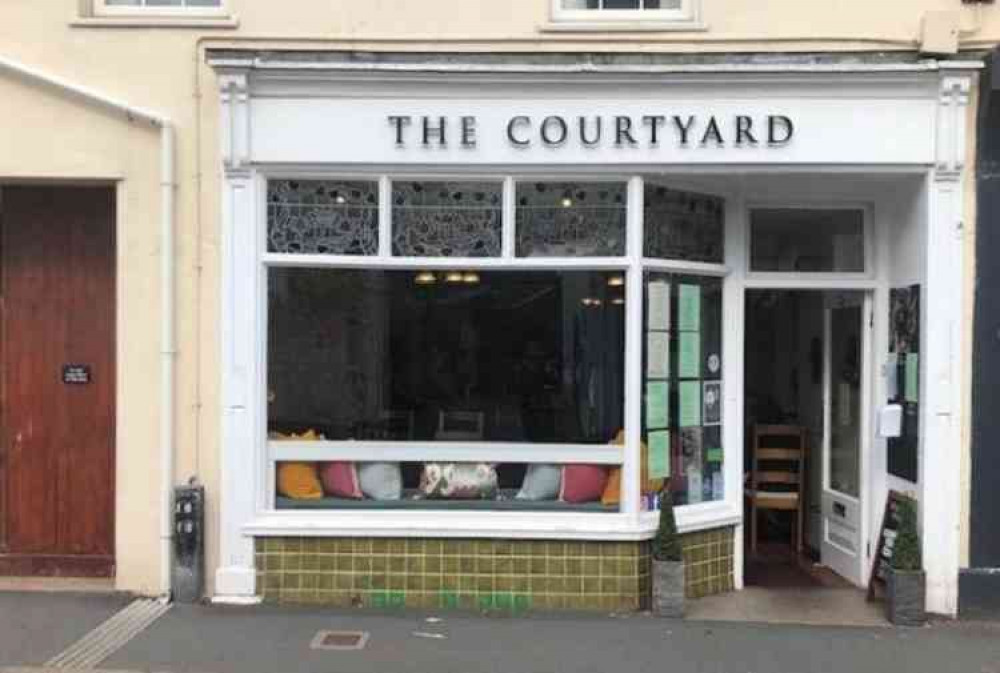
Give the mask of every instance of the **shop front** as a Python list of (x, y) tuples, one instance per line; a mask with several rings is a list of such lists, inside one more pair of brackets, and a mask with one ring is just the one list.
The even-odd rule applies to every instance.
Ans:
[[(221, 89), (223, 195), (221, 564), (215, 573), (217, 597), (378, 606), (639, 609), (649, 593), (649, 541), (657, 526), (660, 487), (669, 483), (684, 541), (690, 597), (741, 588), (753, 437), (765, 425), (800, 426), (815, 475), (805, 519), (821, 562), (853, 585), (865, 584), (886, 490), (908, 490), (921, 501), (931, 610), (953, 613), (957, 577), (962, 323), (962, 178), (970, 66), (957, 62), (838, 67), (556, 66), (391, 63), (391, 58), (365, 68), (324, 54), (209, 52)], [(914, 469), (900, 477), (878, 419), (897, 394), (889, 359), (909, 363), (905, 373)], [(897, 355), (892, 322), (896, 289), (920, 287), (919, 360)]]

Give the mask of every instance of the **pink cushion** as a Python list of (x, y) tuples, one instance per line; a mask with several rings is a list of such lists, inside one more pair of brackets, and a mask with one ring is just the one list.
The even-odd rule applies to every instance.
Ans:
[(582, 503), (600, 500), (608, 479), (608, 471), (606, 467), (598, 465), (580, 464), (563, 465), (561, 486), (559, 496), (559, 500), (570, 503)]
[(356, 469), (353, 462), (329, 462), (320, 464), (319, 476), (324, 490), (327, 495), (346, 498), (359, 499), (364, 497), (360, 487)]

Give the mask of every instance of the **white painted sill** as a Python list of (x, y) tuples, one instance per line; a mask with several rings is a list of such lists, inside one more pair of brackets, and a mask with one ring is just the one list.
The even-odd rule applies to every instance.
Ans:
[(702, 22), (696, 21), (617, 20), (612, 21), (553, 20), (540, 25), (538, 29), (540, 33), (600, 33), (619, 32), (642, 33), (671, 32), (704, 32), (708, 30), (708, 26)]
[(80, 17), (70, 22), (70, 27), (85, 28), (151, 28), (174, 29), (235, 29), (239, 27), (239, 19), (236, 15), (228, 16), (199, 16), (193, 17), (131, 14), (133, 15), (108, 15)]

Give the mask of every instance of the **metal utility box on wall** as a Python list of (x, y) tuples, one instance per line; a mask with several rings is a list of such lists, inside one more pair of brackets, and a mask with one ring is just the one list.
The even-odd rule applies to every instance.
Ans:
[(204, 486), (193, 485), (175, 487), (174, 498), (174, 528), (173, 533), (174, 551), (171, 586), (174, 600), (184, 603), (198, 602), (204, 595)]

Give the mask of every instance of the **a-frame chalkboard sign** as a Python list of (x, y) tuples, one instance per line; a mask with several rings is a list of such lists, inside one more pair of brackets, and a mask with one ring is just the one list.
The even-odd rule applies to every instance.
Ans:
[(875, 598), (876, 584), (880, 584), (884, 593), (887, 574), (891, 564), (896, 534), (899, 524), (899, 505), (902, 500), (914, 500), (908, 496), (899, 492), (890, 490), (887, 496), (886, 503), (881, 526), (879, 530), (876, 554), (869, 581), (867, 598), (870, 602)]

